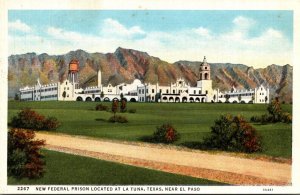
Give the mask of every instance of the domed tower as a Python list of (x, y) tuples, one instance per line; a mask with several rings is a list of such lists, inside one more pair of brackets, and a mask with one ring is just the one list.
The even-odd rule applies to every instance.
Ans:
[(75, 59), (74, 59), (70, 61), (69, 66), (68, 78), (70, 82), (71, 81), (74, 85), (75, 83), (75, 88), (76, 88), (80, 87), (78, 85), (78, 79), (79, 65), (79, 61)]
[(205, 55), (203, 61), (200, 65), (199, 72), (199, 80), (210, 80), (210, 66), (207, 62)]

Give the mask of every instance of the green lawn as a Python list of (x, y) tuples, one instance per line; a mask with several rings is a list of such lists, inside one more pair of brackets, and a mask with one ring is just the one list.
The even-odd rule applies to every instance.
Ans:
[(126, 185), (225, 185), (225, 184), (212, 181), (168, 173), (142, 168), (131, 166), (100, 160), (57, 152), (46, 150), (42, 150), (45, 155), (46, 167), (46, 173), (42, 178), (36, 179), (24, 179), (18, 180), (8, 176), (8, 185), (18, 185), (22, 184), (41, 185), (47, 185), (56, 184), (63, 185), (74, 184), (72, 185), (81, 184), (113, 185), (117, 184)]
[[(202, 141), (203, 137), (210, 132), (210, 128), (218, 117), (222, 114), (230, 113), (235, 115), (240, 114), (244, 116), (248, 121), (252, 115), (261, 115), (265, 113), (267, 105), (249, 104), (226, 104), (194, 103), (127, 103), (127, 109), (134, 108), (138, 111), (134, 114), (128, 113), (120, 113), (128, 118), (129, 122), (125, 124), (112, 124), (107, 121), (112, 114), (111, 112), (99, 111), (95, 111), (94, 109), (98, 102), (14, 102), (12, 101), (8, 103), (8, 115), (9, 119), (23, 108), (28, 107), (32, 108), (44, 115), (57, 117), (62, 124), (56, 131), (63, 133), (113, 139), (127, 140), (132, 141), (140, 141), (142, 137), (151, 135), (158, 125), (165, 123), (170, 123), (174, 125), (177, 130), (181, 133), (181, 139), (174, 144), (186, 145), (192, 142), (197, 142)], [(265, 125), (253, 124), (263, 138), (263, 154), (278, 157), (290, 158), (292, 154), (292, 124), (277, 123)], [(282, 105), (283, 110), (291, 112), (293, 106), (289, 105)], [(107, 102), (103, 103), (110, 107), (111, 103)]]

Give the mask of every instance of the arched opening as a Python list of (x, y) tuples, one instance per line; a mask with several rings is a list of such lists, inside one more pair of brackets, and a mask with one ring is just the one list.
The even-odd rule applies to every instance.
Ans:
[(197, 97), (195, 100), (195, 102), (200, 102), (200, 99)]
[(136, 102), (136, 99), (135, 98), (131, 98), (130, 101), (131, 102)]
[(237, 101), (235, 100), (231, 103), (237, 103)]
[(187, 97), (183, 97), (182, 100), (182, 102), (187, 102)]
[(84, 100), (87, 101), (92, 101), (92, 98), (90, 97), (88, 97)]
[(100, 97), (96, 97), (95, 100), (95, 102), (100, 102), (101, 101)]
[(175, 102), (180, 102), (180, 98), (178, 97), (176, 97), (175, 100)]
[(107, 97), (105, 97), (104, 100), (105, 102), (109, 102), (111, 100)]
[(192, 97), (190, 97), (189, 100), (190, 102), (194, 102), (194, 98)]
[(174, 102), (174, 98), (172, 97), (170, 97), (169, 100), (169, 102)]
[(206, 80), (210, 79), (208, 77), (208, 73), (205, 73), (204, 76), (205, 80)]
[(165, 102), (167, 102), (167, 100), (168, 100), (166, 96), (165, 96), (161, 99)]
[(201, 98), (201, 102), (204, 103), (205, 102), (205, 98)]
[(76, 101), (83, 101), (82, 96), (81, 98), (80, 96), (76, 98)]
[(119, 101), (119, 100), (116, 96), (114, 99), (113, 97), (113, 101)]

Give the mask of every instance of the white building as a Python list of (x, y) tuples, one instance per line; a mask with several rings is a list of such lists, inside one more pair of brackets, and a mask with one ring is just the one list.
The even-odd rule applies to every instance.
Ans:
[(20, 97), (21, 101), (47, 101), (51, 100), (64, 101), (110, 101), (123, 98), (127, 101), (137, 102), (218, 102), (241, 103), (269, 103), (269, 89), (261, 85), (255, 89), (243, 90), (237, 90), (233, 87), (231, 91), (224, 92), (220, 92), (219, 89), (212, 90), (212, 82), (210, 72), (210, 67), (205, 58), (200, 65), (197, 83), (197, 85), (193, 87), (182, 78), (177, 79), (177, 81), (166, 86), (163, 86), (158, 84), (142, 83), (140, 80), (136, 79), (130, 84), (124, 83), (114, 86), (111, 83), (106, 86), (102, 85), (101, 71), (99, 70), (97, 74), (98, 83), (97, 86), (88, 87), (84, 89), (80, 88), (78, 82), (79, 62), (76, 60), (72, 60), (69, 65), (69, 72), (68, 77), (65, 81), (46, 85), (41, 85), (38, 79), (35, 86), (29, 87), (27, 86), (20, 89)]

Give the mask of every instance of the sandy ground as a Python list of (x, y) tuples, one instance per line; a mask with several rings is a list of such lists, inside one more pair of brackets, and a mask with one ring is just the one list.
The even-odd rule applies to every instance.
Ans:
[(170, 147), (163, 147), (152, 144), (139, 144), (127, 142), (105, 140), (89, 138), (81, 136), (73, 136), (61, 134), (56, 135), (52, 134), (37, 132), (35, 138), (46, 140), (46, 148), (59, 151), (116, 162), (168, 172), (218, 181), (238, 185), (291, 185), (291, 165), (288, 163), (270, 162), (265, 160), (258, 160), (233, 156), (218, 154), (212, 154), (205, 152), (189, 150), (191, 151), (180, 150)]

